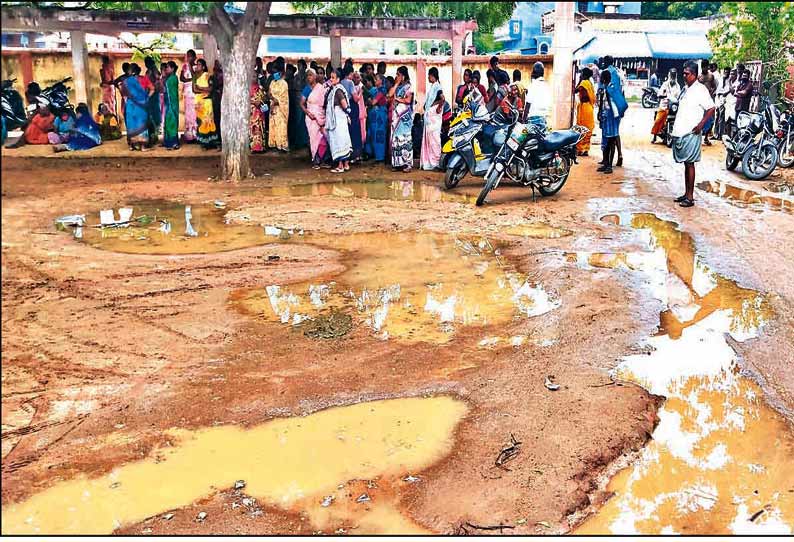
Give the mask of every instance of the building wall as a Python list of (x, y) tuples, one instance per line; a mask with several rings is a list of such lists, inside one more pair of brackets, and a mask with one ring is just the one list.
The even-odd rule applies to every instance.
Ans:
[(547, 12), (554, 9), (555, 2), (518, 2), (511, 17), (511, 20), (520, 20), (522, 23), (521, 39), (508, 41), (500, 42), (503, 50), (513, 50), (528, 49), (528, 54), (537, 54), (539, 42), (551, 43), (551, 35), (544, 35), (541, 31), (541, 20), (543, 13)]
[[(587, 9), (585, 13), (605, 13), (606, 11), (605, 4), (617, 4), (617, 13), (621, 14), (640, 15), (641, 13), (641, 2), (628, 1), (624, 2), (586, 2), (587, 6)], [(585, 2), (580, 2), (577, 4), (582, 4)]]

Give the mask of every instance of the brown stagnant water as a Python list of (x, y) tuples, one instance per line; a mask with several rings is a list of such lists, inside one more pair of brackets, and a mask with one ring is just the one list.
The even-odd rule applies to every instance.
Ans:
[(89, 478), (83, 475), (54, 485), (21, 502), (5, 504), (2, 510), (3, 535), (108, 534), (123, 526), (182, 507), (234, 485), (236, 480), (245, 480), (244, 493), (283, 510), (305, 514), (315, 528), (330, 534), (343, 527), (352, 534), (420, 534), (428, 532), (401, 512), (399, 505), (400, 492), (409, 484), (422, 482), (422, 471), (447, 456), (453, 448), (455, 427), (468, 411), (466, 404), (450, 397), (407, 398), (367, 402), (324, 410), (307, 416), (271, 420), (249, 429), (231, 425), (194, 430), (173, 429), (165, 432), (170, 445), (159, 448), (145, 459), (119, 466), (104, 476)]
[(569, 253), (566, 258), (584, 268), (620, 268), (643, 274), (652, 293), (664, 305), (658, 333), (646, 341), (651, 353), (626, 356), (614, 371), (617, 378), (638, 383), (650, 392), (666, 397), (653, 438), (634, 464), (620, 472), (607, 484), (614, 497), (576, 529), (577, 534), (788, 534), (794, 527), (794, 429), (784, 418), (765, 404), (760, 388), (739, 374), (737, 355), (725, 337), (741, 342), (753, 340), (772, 315), (764, 295), (744, 287), (710, 270), (703, 262), (690, 235), (680, 230), (676, 224), (649, 214), (606, 215), (604, 222), (632, 227), (644, 236), (650, 250), (639, 253)]
[(698, 188), (707, 192), (715, 194), (726, 199), (732, 204), (740, 206), (747, 206), (761, 210), (766, 209), (779, 210), (791, 213), (794, 212), (794, 200), (791, 196), (766, 194), (761, 191), (741, 188), (724, 182), (714, 181), (705, 181), (697, 184)]
[(428, 233), (402, 232), (375, 232), (344, 235), (315, 235), (293, 236), (301, 241), (339, 250), (344, 253), (345, 271), (338, 275), (294, 284), (272, 284), (234, 294), (245, 311), (265, 317), (269, 321), (295, 326), (334, 310), (351, 314), (355, 326), (363, 326), (378, 338), (418, 342), (446, 343), (461, 326), (502, 326), (524, 317), (540, 316), (558, 307), (560, 303), (556, 297), (518, 271), (501, 254), (498, 246), (483, 238), (475, 239)]
[(417, 181), (403, 180), (391, 181), (344, 181), (303, 184), (257, 188), (254, 193), (272, 197), (313, 197), (330, 196), (346, 198), (352, 197), (366, 199), (423, 202), (437, 202), (474, 203), (476, 196), (446, 191), (436, 186)]

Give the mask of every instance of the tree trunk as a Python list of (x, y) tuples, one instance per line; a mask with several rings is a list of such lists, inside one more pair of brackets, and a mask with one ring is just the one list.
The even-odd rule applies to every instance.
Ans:
[(221, 124), (220, 128), (222, 143), (221, 168), (221, 178), (237, 182), (250, 176), (249, 155), (249, 130), (250, 108), (249, 87), (253, 73), (256, 52), (270, 8), (270, 2), (247, 2), (245, 15), (234, 22), (223, 9), (224, 2), (216, 2), (209, 12), (209, 19), (211, 31), (218, 44), (220, 59), (224, 72), (224, 88), (221, 104)]

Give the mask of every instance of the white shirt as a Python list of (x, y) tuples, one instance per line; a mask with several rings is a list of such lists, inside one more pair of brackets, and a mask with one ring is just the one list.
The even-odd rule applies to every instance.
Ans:
[(677, 102), (681, 91), (681, 87), (676, 80), (667, 79), (661, 87), (659, 91), (660, 101), (659, 110), (668, 110), (669, 100), (672, 99), (672, 101)]
[(547, 118), (551, 112), (552, 98), (551, 89), (545, 81), (543, 77), (534, 79), (527, 89), (526, 96), (526, 103), (530, 104), (530, 108), (528, 114), (529, 117), (537, 116)]
[(716, 106), (708, 90), (702, 83), (695, 81), (692, 85), (684, 88), (680, 96), (679, 105), (672, 132), (672, 137), (680, 137), (689, 134), (701, 121), (706, 111)]

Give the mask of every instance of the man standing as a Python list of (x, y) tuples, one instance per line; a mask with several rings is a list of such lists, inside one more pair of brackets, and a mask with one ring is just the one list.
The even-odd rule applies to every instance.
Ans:
[(679, 96), (681, 92), (681, 88), (677, 80), (677, 71), (673, 67), (669, 72), (667, 79), (659, 91), (659, 103), (652, 131), (653, 138), (651, 143), (655, 143), (657, 137), (662, 130), (667, 120), (670, 102), (678, 102)]
[(685, 194), (674, 199), (682, 207), (694, 207), (695, 163), (701, 160), (701, 141), (704, 128), (709, 120), (713, 119), (714, 111), (714, 102), (707, 88), (698, 81), (698, 67), (695, 62), (689, 61), (684, 64), (683, 75), (686, 86), (680, 95), (679, 106), (673, 129), (673, 155), (675, 162), (685, 164)]
[(727, 105), (727, 99), (731, 92), (731, 85), (730, 74), (731, 72), (729, 68), (725, 68), (720, 80), (717, 90), (715, 99), (715, 103), (717, 107), (717, 111), (715, 121), (715, 137), (720, 138), (726, 133), (726, 124), (729, 117)]
[(749, 111), (753, 92), (753, 85), (750, 79), (750, 74), (749, 70), (744, 69), (740, 72), (739, 79), (739, 83), (735, 91), (736, 101), (736, 105), (735, 109), (737, 118), (739, 113), (745, 111)]
[(532, 124), (538, 125), (542, 130), (546, 131), (546, 119), (551, 111), (552, 97), (550, 88), (544, 79), (544, 67), (542, 62), (537, 62), (533, 65), (532, 72), (532, 81), (526, 92), (526, 102), (528, 110), (527, 121)]
[[(698, 79), (698, 81), (706, 87), (713, 101), (717, 88), (717, 82), (714, 75), (710, 70), (709, 62), (704, 60), (701, 64), (702, 72)], [(704, 144), (710, 146), (709, 134), (714, 123), (714, 119), (712, 117), (704, 127)]]
[(649, 84), (650, 88), (659, 88), (660, 86), (659, 81), (658, 70), (652, 73), (650, 77)]

